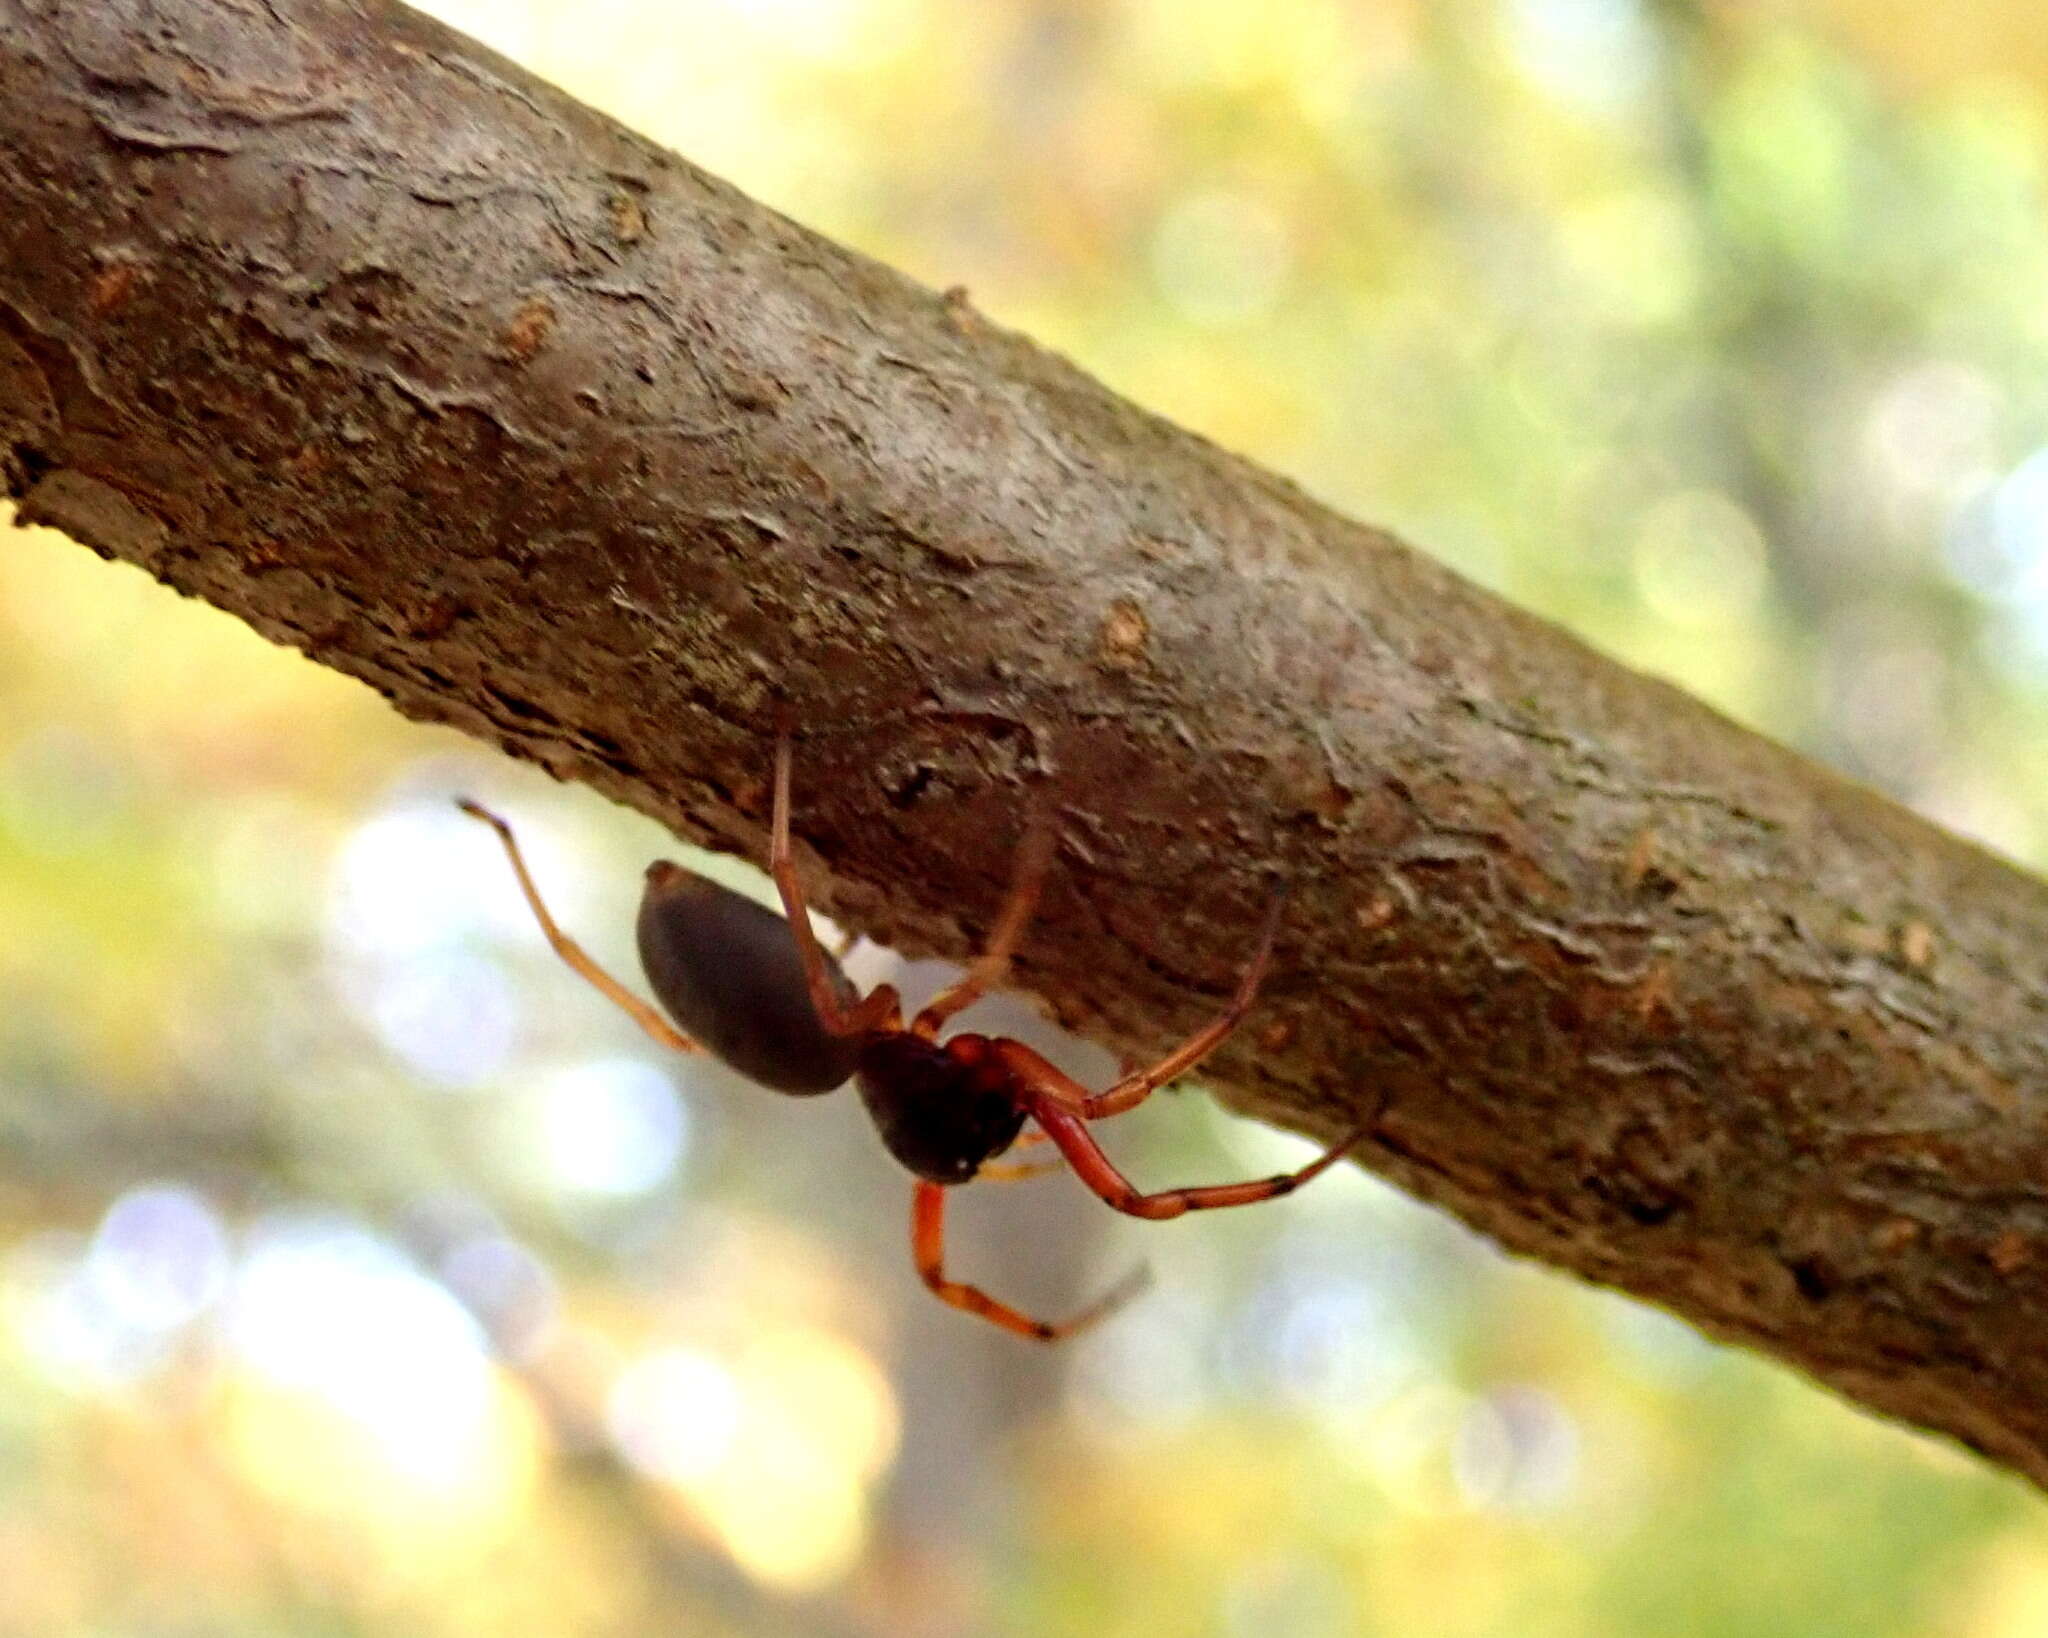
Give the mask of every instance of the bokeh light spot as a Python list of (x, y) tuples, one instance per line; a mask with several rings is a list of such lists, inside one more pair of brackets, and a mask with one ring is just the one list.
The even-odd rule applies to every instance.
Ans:
[(1473, 1507), (1526, 1510), (1553, 1506), (1566, 1497), (1577, 1474), (1580, 1442), (1576, 1424), (1554, 1396), (1543, 1390), (1522, 1385), (1474, 1399), (1452, 1437), (1451, 1470), (1460, 1494)]
[(1657, 42), (1635, 0), (1514, 0), (1508, 9), (1509, 40), (1517, 61), (1532, 80), (1560, 100), (1595, 112), (1620, 112), (1640, 98), (1650, 84), (1656, 68)]
[(261, 1377), (319, 1400), (355, 1426), (389, 1474), (425, 1491), (460, 1491), (488, 1464), (494, 1381), (484, 1335), (472, 1316), (443, 1288), (392, 1247), (365, 1231), (339, 1220), (283, 1219), (260, 1228), (233, 1282), (225, 1315), (224, 1336), (235, 1357)]
[(686, 1485), (710, 1477), (730, 1455), (738, 1438), (744, 1409), (739, 1385), (730, 1369), (708, 1354), (676, 1346), (640, 1358), (620, 1374), (608, 1398), (607, 1425), (616, 1446), (634, 1467), (655, 1477)]
[(1676, 625), (1698, 627), (1732, 623), (1749, 614), (1760, 601), (1768, 581), (1767, 551), (1762, 534), (1748, 512), (1719, 490), (1688, 490), (1665, 496), (1646, 511), (1637, 525), (1632, 561), (1637, 589), (1642, 601), (1659, 616)]
[(534, 1155), (540, 1170), (556, 1188), (575, 1195), (626, 1197), (644, 1194), (675, 1174), (687, 1149), (690, 1127), (688, 1111), (667, 1076), (646, 1062), (630, 1057), (605, 1057), (561, 1068), (543, 1077), (530, 1102)]
[(218, 1216), (201, 1196), (181, 1186), (157, 1185), (130, 1190), (110, 1206), (93, 1238), (85, 1263), (85, 1274), (104, 1303), (125, 1322), (148, 1330), (167, 1330), (186, 1324), (213, 1302), (225, 1286), (229, 1261), (228, 1239)]

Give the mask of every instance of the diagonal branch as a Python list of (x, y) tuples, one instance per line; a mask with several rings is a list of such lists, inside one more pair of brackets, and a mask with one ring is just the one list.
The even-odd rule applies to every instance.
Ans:
[(1507, 607), (1255, 468), (1131, 407), (1026, 340), (780, 218), (456, 36), (382, 0), (110, 0), (86, 7), (0, 0), (0, 468), (25, 517), (47, 521), (369, 682), (411, 716), (449, 722), (709, 840), (760, 856), (771, 732), (786, 708), (800, 724), (799, 824), (837, 877), (836, 911), (909, 949), (959, 953), (994, 910), (1032, 803), (1049, 803), (1063, 843), (1020, 973), (1068, 1018), (1135, 1052), (1183, 1035), (1228, 987), (1276, 880), (1295, 889), (1266, 1000), (1219, 1077), (1243, 1108), (1332, 1137), (1378, 1109), (1369, 1163), (1511, 1246), (1670, 1306), (1714, 1333), (1765, 1347), (1869, 1405), (1951, 1433), (2042, 1482), (2048, 1465), (2048, 887)]

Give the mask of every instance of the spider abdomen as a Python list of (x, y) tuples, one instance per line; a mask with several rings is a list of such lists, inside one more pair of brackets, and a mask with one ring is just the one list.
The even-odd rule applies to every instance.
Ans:
[[(835, 1089), (853, 1074), (858, 1043), (827, 1031), (812, 1004), (797, 943), (786, 919), (727, 888), (665, 860), (649, 866), (636, 937), (647, 979), (666, 1010), (687, 1035), (757, 1085), (796, 1095), (814, 1095)], [(843, 1002), (857, 1000), (857, 991), (829, 955), (823, 957), (828, 977)]]
[(960, 1035), (941, 1045), (900, 1029), (872, 1035), (861, 1050), (857, 1074), (859, 1093), (890, 1154), (917, 1176), (942, 1185), (969, 1181), (986, 1161), (1011, 1147), (1026, 1119), (1007, 1068), (988, 1052), (987, 1037)]

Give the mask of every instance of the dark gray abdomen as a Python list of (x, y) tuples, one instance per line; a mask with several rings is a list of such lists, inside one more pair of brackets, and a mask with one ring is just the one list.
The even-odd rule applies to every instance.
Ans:
[[(843, 1084), (853, 1073), (859, 1044), (827, 1033), (812, 1007), (795, 938), (784, 918), (734, 891), (664, 861), (651, 867), (635, 930), (643, 968), (663, 1007), (685, 1033), (748, 1079), (767, 1088), (796, 1095), (821, 1094)], [(858, 994), (828, 953), (825, 958), (841, 997), (851, 1005)]]

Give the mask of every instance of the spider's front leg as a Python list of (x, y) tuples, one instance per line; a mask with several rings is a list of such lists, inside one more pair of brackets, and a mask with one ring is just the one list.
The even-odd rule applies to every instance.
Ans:
[(983, 952), (959, 978), (930, 1001), (913, 1021), (912, 1029), (926, 1040), (935, 1040), (944, 1024), (998, 985), (1006, 976), (1013, 951), (1035, 908), (1057, 839), (1050, 821), (1042, 811), (1033, 817), (1017, 852), (1010, 889)]
[(1285, 893), (1277, 893), (1271, 902), (1258, 944), (1223, 1012), (1152, 1067), (1126, 1074), (1106, 1091), (1086, 1097), (1079, 1112), (1089, 1119), (1098, 1119), (1131, 1110), (1159, 1088), (1192, 1069), (1225, 1041), (1248, 1013), (1271, 961), (1285, 901)]
[(1081, 1116), (1046, 1096), (1032, 1094), (1028, 1104), (1031, 1116), (1060, 1150), (1079, 1179), (1111, 1207), (1132, 1216), (1154, 1220), (1170, 1219), (1194, 1211), (1246, 1205), (1288, 1194), (1337, 1163), (1368, 1134), (1371, 1122), (1364, 1123), (1318, 1158), (1294, 1172), (1238, 1183), (1189, 1187), (1151, 1193), (1141, 1191), (1120, 1173), (1102, 1150)]

